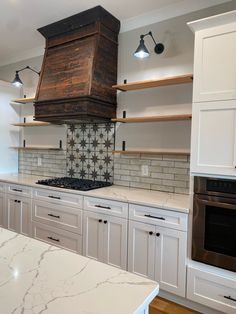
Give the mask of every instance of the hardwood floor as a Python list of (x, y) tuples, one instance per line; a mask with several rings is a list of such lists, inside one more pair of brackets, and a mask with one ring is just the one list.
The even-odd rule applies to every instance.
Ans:
[(168, 300), (158, 297), (156, 297), (150, 305), (149, 312), (149, 314), (200, 314), (200, 312), (197, 312), (188, 308), (182, 306)]

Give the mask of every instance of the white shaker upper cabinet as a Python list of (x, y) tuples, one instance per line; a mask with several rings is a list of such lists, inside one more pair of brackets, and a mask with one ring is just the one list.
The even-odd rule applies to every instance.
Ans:
[(199, 102), (225, 100), (236, 99), (236, 28), (236, 10), (227, 13), (188, 23), (189, 27), (195, 32), (194, 72), (193, 102)]
[(193, 103), (193, 110), (192, 133), (191, 163), (191, 173), (201, 173), (215, 175), (236, 176), (236, 100), (232, 100), (230, 101), (211, 102), (203, 103)]

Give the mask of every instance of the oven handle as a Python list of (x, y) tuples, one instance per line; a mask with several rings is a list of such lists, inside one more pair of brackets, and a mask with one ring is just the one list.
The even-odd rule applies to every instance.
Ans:
[(233, 204), (221, 202), (208, 200), (204, 200), (199, 198), (196, 198), (197, 202), (199, 202), (203, 204), (208, 205), (216, 206), (228, 209), (236, 210), (236, 204)]

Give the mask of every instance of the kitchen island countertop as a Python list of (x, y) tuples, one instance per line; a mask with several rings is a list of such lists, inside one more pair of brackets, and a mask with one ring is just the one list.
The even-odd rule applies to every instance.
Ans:
[(18, 314), (22, 313), (27, 314), (63, 314), (67, 313), (72, 314), (143, 314), (147, 313), (148, 305), (158, 293), (159, 289), (159, 285), (155, 282), (79, 255), (15, 233), (4, 229), (0, 228), (0, 313), (9, 314)]

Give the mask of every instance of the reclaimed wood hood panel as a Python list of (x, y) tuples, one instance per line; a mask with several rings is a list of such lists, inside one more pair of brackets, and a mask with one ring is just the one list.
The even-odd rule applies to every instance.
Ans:
[(39, 31), (46, 39), (46, 46), (44, 58), (35, 100), (35, 120), (51, 122), (89, 119), (87, 120), (106, 119), (112, 119), (116, 114), (116, 91), (111, 87), (116, 83), (117, 77), (117, 73), (118, 35), (120, 27), (120, 22), (108, 12), (100, 6), (91, 9), (39, 29)]

